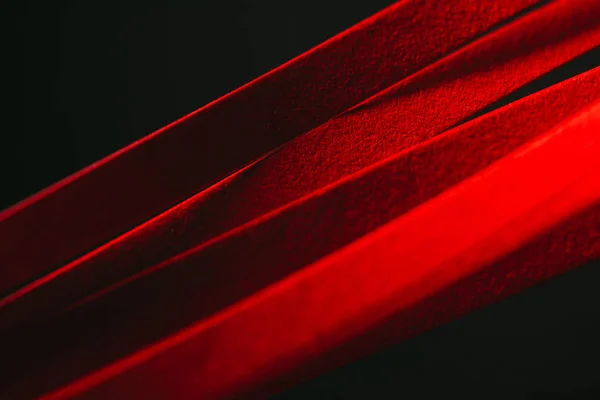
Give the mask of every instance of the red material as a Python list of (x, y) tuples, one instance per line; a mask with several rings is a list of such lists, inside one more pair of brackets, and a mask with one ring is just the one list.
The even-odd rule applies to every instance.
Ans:
[[(454, 54), (441, 60), (346, 113), (305, 134), (259, 162), (132, 231), (0, 301), (0, 328), (12, 320), (39, 317), (58, 307), (63, 307), (93, 292), (153, 265), (299, 198), (397, 152), (429, 138), (446, 129), (521, 86), (600, 43), (600, 8), (587, 1), (558, 2), (542, 8), (473, 43)], [(515, 52), (503, 52), (503, 48), (513, 48), (519, 44)], [(25, 305), (16, 305), (11, 313), (12, 302), (21, 302)]]
[[(23, 383), (28, 387), (40, 377), (46, 382), (66, 382), (155, 341), (251, 294), (364, 235), (454, 185), (550, 128), (573, 113), (600, 98), (600, 67), (445, 133), (267, 215), (173, 260), (158, 265), (155, 271), (99, 297), (95, 296), (50, 326), (43, 326), (44, 338), (19, 334), (19, 340), (4, 340), (11, 347), (1, 350), (8, 362), (11, 351), (18, 360), (26, 354), (36, 355), (41, 361), (27, 363), (28, 377)], [(37, 309), (25, 309), (20, 302), (12, 311), (13, 316), (43, 314), (44, 306), (54, 306), (52, 297), (37, 299)], [(571, 244), (584, 261), (599, 253), (585, 254), (582, 241)], [(464, 301), (451, 308), (457, 312), (476, 303)], [(403, 330), (421, 328), (422, 316)], [(557, 258), (559, 268), (567, 268), (570, 260)], [(512, 271), (518, 271), (523, 261), (510, 263)], [(42, 352), (47, 347), (57, 349), (53, 355)], [(564, 238), (559, 237), (553, 242), (564, 247)], [(393, 337), (386, 342), (381, 340), (362, 343), (393, 343)], [(434, 322), (441, 317), (435, 314), (428, 319)], [(543, 250), (535, 253), (543, 261)], [(31, 348), (32, 341), (43, 349)], [(436, 305), (443, 307), (451, 303), (443, 302)], [(477, 288), (479, 284), (474, 283), (468, 288)], [(309, 369), (317, 372), (317, 365)]]
[[(597, 175), (600, 165), (600, 101), (573, 119), (394, 221), (282, 281), (175, 335), (81, 380), (45, 398), (58, 398), (78, 394), (93, 398), (122, 396), (140, 398), (163, 396), (206, 398), (239, 394), (253, 385), (304, 363), (366, 332), (399, 312), (404, 311), (526, 244), (530, 240), (593, 207), (600, 206), (600, 180)], [(428, 251), (435, 242), (436, 252)]]
[(418, 0), (404, 0), (262, 77), (47, 189), (0, 214), (0, 265), (0, 295), (26, 283), (130, 229), (193, 195), (276, 147), (323, 122), (416, 71), (526, 8), (536, 4), (541, 0), (458, 0), (449, 4)]
[[(0, 376), (0, 398), (32, 398), (48, 392), (47, 398), (207, 398), (243, 395), (268, 395), (327, 370), (414, 335), (600, 256), (600, 67), (469, 122), (462, 122), (512, 91), (600, 44), (600, 2), (596, 0), (554, 0), (510, 22), (505, 19), (540, 1), (457, 0), (451, 3), (405, 0), (274, 71), (0, 215), (0, 293), (8, 292), (0, 301), (0, 355), (11, 368)], [(6, 291), (38, 277), (11, 293)], [(244, 168), (208, 187), (245, 164)], [(89, 249), (94, 250), (63, 266)]]

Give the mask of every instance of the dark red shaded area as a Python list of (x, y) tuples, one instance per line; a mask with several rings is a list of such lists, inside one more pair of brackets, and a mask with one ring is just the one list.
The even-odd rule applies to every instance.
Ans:
[[(135, 397), (164, 396), (188, 396), (205, 398), (238, 394), (256, 384), (304, 363), (374, 328), (398, 312), (402, 312), (525, 245), (537, 236), (577, 217), (585, 210), (600, 204), (600, 181), (596, 178), (600, 164), (600, 139), (597, 135), (600, 124), (600, 103), (597, 103), (574, 118), (435, 198), (422, 204), (404, 216), (294, 275), (199, 323), (47, 397), (56, 398), (67, 395), (88, 393), (90, 398), (109, 397), (117, 394)], [(556, 164), (556, 156), (569, 161), (563, 165)], [(432, 243), (436, 243), (436, 252), (427, 251)], [(538, 179), (545, 172), (548, 179)], [(496, 212), (488, 213), (490, 205)], [(423, 231), (424, 224), (432, 229)], [(152, 386), (142, 383), (151, 380)]]
[[(395, 153), (432, 137), (512, 91), (600, 43), (600, 9), (584, 1), (576, 4), (560, 2), (542, 8), (473, 43), (456, 53), (430, 66), (348, 112), (303, 135), (264, 159), (123, 236), (27, 287), (0, 302), (4, 309), (0, 311), (1, 325), (11, 320), (6, 316), (15, 300), (26, 305), (16, 307), (12, 319), (39, 317), (48, 313), (48, 307), (64, 306), (190, 248), (334, 182)], [(518, 42), (518, 52), (503, 52), (498, 49), (515, 47)]]
[[(595, 69), (446, 133), (392, 157), (319, 192), (314, 193), (163, 264), (123, 286), (95, 296), (52, 323), (17, 331), (13, 338), (3, 340), (11, 346), (2, 350), (4, 354), (12, 354), (14, 370), (18, 373), (20, 361), (28, 360), (21, 368), (28, 370), (27, 388), (37, 374), (47, 382), (64, 382), (162, 338), (251, 294), (364, 235), (454, 185), (542, 133), (573, 113), (600, 97), (600, 69)], [(38, 320), (54, 306), (52, 297), (34, 297)], [(12, 312), (15, 317), (36, 315), (34, 310), (25, 308), (23, 303), (16, 302)], [(3, 321), (11, 310), (4, 307)], [(62, 287), (66, 293), (73, 284)]]
[(1, 271), (0, 293), (5, 293), (75, 258), (184, 200), (267, 152), (415, 72), (517, 13), (540, 2), (536, 0), (462, 0), (445, 5), (418, 0), (406, 0), (390, 7), (279, 68), (180, 120), (47, 189), (0, 214), (0, 261), (4, 266)]

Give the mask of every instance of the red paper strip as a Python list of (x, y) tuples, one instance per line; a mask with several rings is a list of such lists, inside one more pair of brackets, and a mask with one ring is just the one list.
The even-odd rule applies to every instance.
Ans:
[(80, 394), (91, 398), (120, 396), (144, 398), (155, 396), (209, 398), (234, 395), (310, 360), (366, 332), (396, 313), (406, 310), (524, 245), (536, 236), (600, 203), (600, 181), (597, 174), (600, 164), (600, 102), (575, 118), (396, 220), (309, 267), (194, 326), (70, 385), (46, 398), (63, 398)]
[[(28, 390), (41, 389), (35, 384), (41, 376), (44, 382), (66, 382), (153, 342), (206, 316), (260, 289), (345, 245), (447, 189), (529, 140), (541, 134), (563, 119), (600, 97), (600, 67), (529, 97), (415, 147), (246, 225), (214, 241), (162, 265), (126, 285), (107, 292), (100, 298), (96, 295), (53, 324), (34, 329), (33, 335), (18, 333), (17, 338), (3, 339), (9, 346), (0, 350), (18, 373), (17, 362), (35, 357), (44, 361), (26, 362), (27, 380), (23, 382)], [(23, 302), (11, 310), (15, 316), (36, 315), (41, 318), (52, 309), (54, 299), (37, 297), (37, 309), (23, 308)], [(405, 330), (421, 324), (414, 321)], [(519, 263), (512, 263), (512, 268), (518, 268)]]
[(495, 25), (540, 2), (540, 0), (458, 0), (446, 5), (437, 1), (403, 0), (310, 51), (237, 90), (18, 204), (0, 213), (0, 294), (4, 294), (108, 241), (202, 190), (281, 144), (312, 128), (412, 73), (490, 29)]
[[(586, 0), (558, 2), (543, 8), (468, 46), (454, 55), (438, 62), (363, 104), (360, 108), (334, 119), (292, 142), (271, 156), (119, 238), (14, 293), (0, 301), (0, 328), (14, 319), (29, 319), (47, 314), (51, 308), (63, 307), (79, 299), (214, 237), (299, 198), (414, 144), (426, 140), (519, 87), (591, 48), (600, 44), (600, 9)], [(9, 317), (5, 316), (16, 300), (27, 304)], [(518, 42), (518, 51), (506, 52), (501, 49), (516, 47)]]

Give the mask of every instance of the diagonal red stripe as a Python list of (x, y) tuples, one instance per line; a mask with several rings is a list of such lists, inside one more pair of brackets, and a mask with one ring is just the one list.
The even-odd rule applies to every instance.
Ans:
[(510, 17), (540, 2), (540, 0), (460, 0), (447, 5), (436, 2), (417, 0), (404, 0), (262, 77), (26, 200), (0, 214), (0, 295), (15, 288), (75, 258), (182, 201), (281, 144), (312, 128), (432, 62)]
[[(50, 306), (61, 307), (130, 275), (138, 272), (261, 215), (346, 176), (394, 153), (433, 136), (527, 82), (600, 43), (600, 10), (588, 1), (560, 2), (542, 9), (476, 42), (448, 58), (440, 61), (367, 102), (359, 109), (334, 119), (298, 139), (276, 153), (233, 178), (197, 196), (120, 238), (20, 290), (0, 301), (0, 327), (7, 322), (5, 306), (30, 294), (43, 312), (21, 312), (11, 318), (30, 318), (46, 314)], [(503, 53), (502, 48), (514, 46), (519, 41), (519, 51)]]
[[(600, 102), (595, 105), (560, 127), (400, 218), (349, 246), (327, 257), (303, 271), (166, 340), (79, 381), (47, 397), (54, 398), (88, 393), (92, 396), (110, 397), (116, 394), (137, 397), (164, 395), (207, 398), (235, 394), (294, 366), (303, 363), (369, 329), (392, 314), (409, 307), (518, 248), (537, 235), (600, 201), (600, 181), (596, 178), (600, 164)], [(557, 157), (569, 162), (556, 164)], [(434, 242), (436, 252), (428, 250)], [(143, 384), (150, 379), (153, 385)]]
[[(36, 357), (45, 360), (38, 371), (28, 362), (26, 386), (38, 388), (36, 375), (46, 382), (64, 382), (157, 340), (234, 302), (295, 271), (408, 211), (545, 131), (572, 113), (599, 98), (600, 70), (596, 69), (506, 107), (413, 148), (246, 225), (190, 252), (160, 265), (122, 288), (113, 288), (102, 297), (94, 296), (87, 302), (43, 329), (42, 334), (18, 334), (18, 338), (4, 340), (10, 346), (4, 350), (6, 363), (14, 358), (13, 369), (18, 376), (18, 362)], [(11, 311), (14, 316), (37, 315), (40, 319), (55, 306), (51, 291), (47, 297), (34, 297), (36, 309), (26, 309), (21, 301)], [(562, 269), (572, 262), (588, 260), (592, 255), (582, 251), (578, 259), (572, 252), (568, 259), (555, 257)], [(404, 330), (419, 329), (421, 319), (406, 324)], [(61, 290), (68, 292), (80, 282), (74, 279)], [(460, 291), (469, 292), (480, 285), (473, 283)], [(394, 341), (372, 340), (373, 346)], [(465, 307), (464, 302), (455, 306), (457, 313)], [(518, 270), (520, 263), (515, 261), (510, 267)]]

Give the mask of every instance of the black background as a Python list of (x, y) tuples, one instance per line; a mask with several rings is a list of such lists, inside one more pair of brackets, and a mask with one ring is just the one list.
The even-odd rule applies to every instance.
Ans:
[[(4, 109), (0, 155), (2, 163), (0, 210), (135, 140), (196, 109), (286, 61), (388, 5), (390, 0), (366, 0), (361, 3), (338, 0), (309, 0), (301, 2), (261, 0), (205, 1), (23, 1), (10, 1), (3, 6), (9, 32), (4, 50), (4, 65), (13, 71), (5, 74), (4, 98), (9, 104)], [(600, 328), (600, 273), (598, 265), (590, 265), (399, 345), (390, 350), (331, 373), (284, 394), (281, 398), (428, 398), (464, 396), (480, 398), (600, 398)], [(595, 55), (583, 63), (583, 69), (599, 63)], [(545, 78), (551, 80), (563, 79), (556, 73)]]

